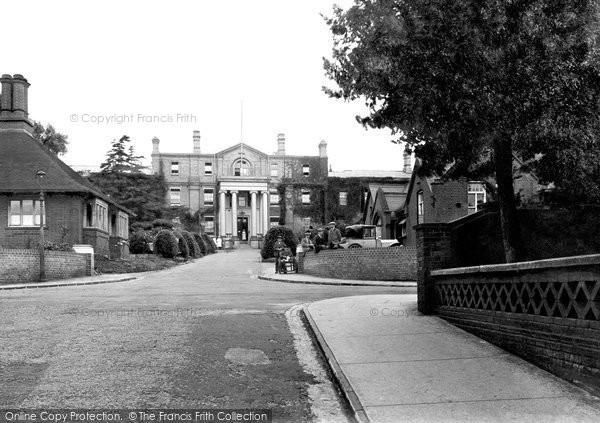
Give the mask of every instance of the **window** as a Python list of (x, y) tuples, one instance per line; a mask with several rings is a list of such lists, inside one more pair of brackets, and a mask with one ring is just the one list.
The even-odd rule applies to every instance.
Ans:
[(364, 202), (366, 203), (368, 196), (368, 191), (364, 191), (363, 195), (364, 197)]
[(342, 206), (346, 206), (347, 204), (347, 192), (340, 192), (339, 195), (339, 205)]
[(123, 212), (119, 212), (118, 219), (118, 235), (122, 238), (127, 239), (129, 231), (128, 216), (127, 214)]
[(419, 191), (417, 194), (417, 224), (419, 224), (423, 223), (424, 213), (424, 198), (423, 191)]
[[(9, 221), (9, 226), (38, 226), (40, 223), (40, 202), (37, 200), (10, 200)], [(45, 212), (44, 215), (44, 223), (46, 223), (45, 218)]]
[(279, 217), (270, 216), (270, 227), (274, 227), (279, 225)]
[(109, 228), (108, 204), (100, 200), (96, 199), (86, 204), (86, 219), (85, 217), (86, 226), (100, 229), (108, 232)]
[(273, 176), (275, 177), (279, 175), (278, 164), (276, 163), (271, 163), (270, 174), (273, 178)]
[(204, 216), (205, 227), (205, 231), (208, 233), (213, 233), (215, 232), (214, 223), (214, 216)]
[(468, 214), (474, 213), (480, 210), (481, 204), (486, 203), (486, 194), (485, 187), (483, 182), (469, 182), (468, 187)]
[(270, 196), (270, 201), (271, 205), (278, 205), (280, 200), (279, 194), (277, 193), (271, 193)]
[(249, 176), (250, 174), (250, 164), (247, 160), (243, 159), (239, 160), (234, 163), (234, 176)]
[(179, 188), (171, 188), (170, 191), (170, 205), (173, 206), (180, 206), (181, 204), (181, 189)]
[(310, 191), (302, 191), (301, 200), (302, 200), (302, 204), (307, 205), (305, 204), (310, 204)]
[(310, 174), (310, 166), (308, 164), (304, 164), (303, 167), (303, 175), (305, 176), (309, 176)]
[(171, 162), (171, 175), (179, 175), (179, 162), (177, 162), (173, 161), (175, 162)]
[(246, 200), (246, 196), (242, 194), (241, 193), (238, 197), (238, 207), (246, 207), (247, 202)]
[(212, 175), (212, 163), (210, 162), (205, 162), (204, 169), (204, 174), (207, 175)]
[(302, 223), (303, 229), (304, 231), (308, 230), (311, 225), (311, 218), (309, 217), (307, 218), (302, 218)]
[(203, 202), (205, 206), (208, 205), (213, 205), (214, 203), (214, 190), (212, 189), (204, 189), (204, 191)]

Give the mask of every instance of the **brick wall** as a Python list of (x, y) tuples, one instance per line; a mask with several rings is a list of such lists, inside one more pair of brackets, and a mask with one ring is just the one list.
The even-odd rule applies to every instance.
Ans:
[[(39, 277), (39, 251), (27, 249), (0, 249), (0, 283), (9, 283), (30, 282), (37, 281)], [(45, 251), (45, 266), (47, 279), (62, 279), (82, 276), (91, 275), (91, 269), (89, 255), (66, 252), (54, 251)]]
[(416, 280), (416, 249), (412, 247), (390, 247), (388, 248), (373, 248), (324, 250), (316, 254), (312, 251), (307, 253), (303, 260), (300, 256), (299, 270), (304, 273), (316, 276), (346, 279), (369, 280)]
[(431, 271), (429, 276), (434, 286), (435, 295), (434, 308), (442, 318), (541, 367), (596, 393), (600, 393), (600, 254), (519, 263), (457, 268)]

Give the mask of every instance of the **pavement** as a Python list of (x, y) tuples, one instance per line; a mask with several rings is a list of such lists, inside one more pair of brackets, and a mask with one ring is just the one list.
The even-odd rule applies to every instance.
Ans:
[(600, 399), (501, 349), (434, 316), (424, 316), (416, 310), (416, 296), (412, 294), (398, 295), (391, 294), (344, 297), (314, 302), (303, 309), (309, 324), (358, 422), (600, 422)]
[(305, 284), (327, 285), (346, 286), (376, 286), (389, 287), (416, 288), (416, 281), (390, 281), (368, 280), (341, 279), (320, 277), (304, 274), (291, 273), (283, 274), (275, 274), (274, 263), (265, 262), (261, 264), (261, 274), (257, 276), (259, 279), (279, 282)]
[(140, 278), (145, 274), (143, 273), (130, 273), (126, 274), (112, 274), (88, 276), (68, 279), (52, 280), (44, 282), (33, 282), (9, 284), (0, 284), (0, 290), (26, 289), (41, 288), (49, 288), (66, 286), (89, 285), (112, 283), (128, 281)]

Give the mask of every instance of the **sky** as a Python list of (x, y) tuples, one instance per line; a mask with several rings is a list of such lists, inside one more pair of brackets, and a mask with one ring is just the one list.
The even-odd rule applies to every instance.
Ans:
[(193, 129), (201, 132), (201, 152), (215, 153), (242, 141), (266, 153), (277, 151), (277, 133), (286, 134), (286, 154), (317, 155), (319, 141), (327, 140), (329, 162), (334, 170), (402, 170), (402, 147), (391, 142), (390, 130), (365, 130), (354, 118), (367, 110), (361, 102), (350, 103), (329, 98), (322, 90), (322, 85), (335, 86), (325, 77), (322, 57), (331, 57), (332, 35), (320, 14), (331, 15), (333, 3), (347, 9), (353, 0), (316, 0), (142, 1), (10, 1), (2, 6), (2, 33), (11, 35), (0, 50), (0, 74), (22, 74), (29, 80), (29, 113), (31, 119), (50, 124), (69, 137), (69, 152), (60, 158), (77, 170), (98, 168), (113, 140), (128, 134), (138, 155), (143, 155), (149, 165), (153, 137), (159, 137), (161, 152), (191, 153)]

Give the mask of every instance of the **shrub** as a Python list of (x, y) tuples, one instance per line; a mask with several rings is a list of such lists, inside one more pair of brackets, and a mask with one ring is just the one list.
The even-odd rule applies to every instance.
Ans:
[(190, 250), (187, 241), (181, 232), (178, 232), (177, 235), (178, 239), (178, 243), (179, 255), (185, 259), (187, 261), (190, 257)]
[(152, 222), (152, 227), (157, 228), (161, 228), (166, 229), (173, 230), (174, 226), (173, 222), (169, 220), (165, 219), (157, 219)]
[[(53, 251), (74, 252), (72, 245), (65, 243), (56, 243), (48, 241), (44, 241), (44, 250)], [(38, 242), (38, 249), (40, 244)]]
[(151, 230), (153, 227), (152, 222), (135, 222), (130, 225), (130, 228), (132, 232), (136, 232), (142, 230)]
[(211, 254), (216, 252), (216, 245), (212, 239), (208, 234), (202, 232), (201, 236), (205, 243), (207, 248), (207, 252)]
[(203, 256), (208, 254), (208, 249), (206, 244), (202, 237), (197, 233), (193, 233), (193, 237), (194, 239), (197, 243), (200, 249), (201, 255)]
[(154, 242), (154, 238), (152, 234), (147, 231), (139, 230), (131, 234), (129, 241), (129, 249), (132, 254), (148, 254), (152, 252), (148, 244)]
[(202, 253), (198, 244), (195, 240), (193, 236), (190, 232), (184, 230), (181, 233), (187, 244), (189, 248), (189, 253), (191, 258), (197, 258), (202, 257)]
[(156, 253), (166, 258), (174, 258), (179, 252), (177, 239), (171, 230), (163, 229), (156, 236), (155, 243), (154, 245)]
[(274, 257), (274, 251), (273, 247), (276, 241), (278, 236), (282, 236), (284, 242), (291, 250), (293, 255), (297, 254), (296, 253), (297, 241), (298, 243), (297, 237), (291, 229), (284, 226), (276, 226), (269, 229), (264, 239), (263, 244), (261, 251), (261, 255), (263, 259)]

